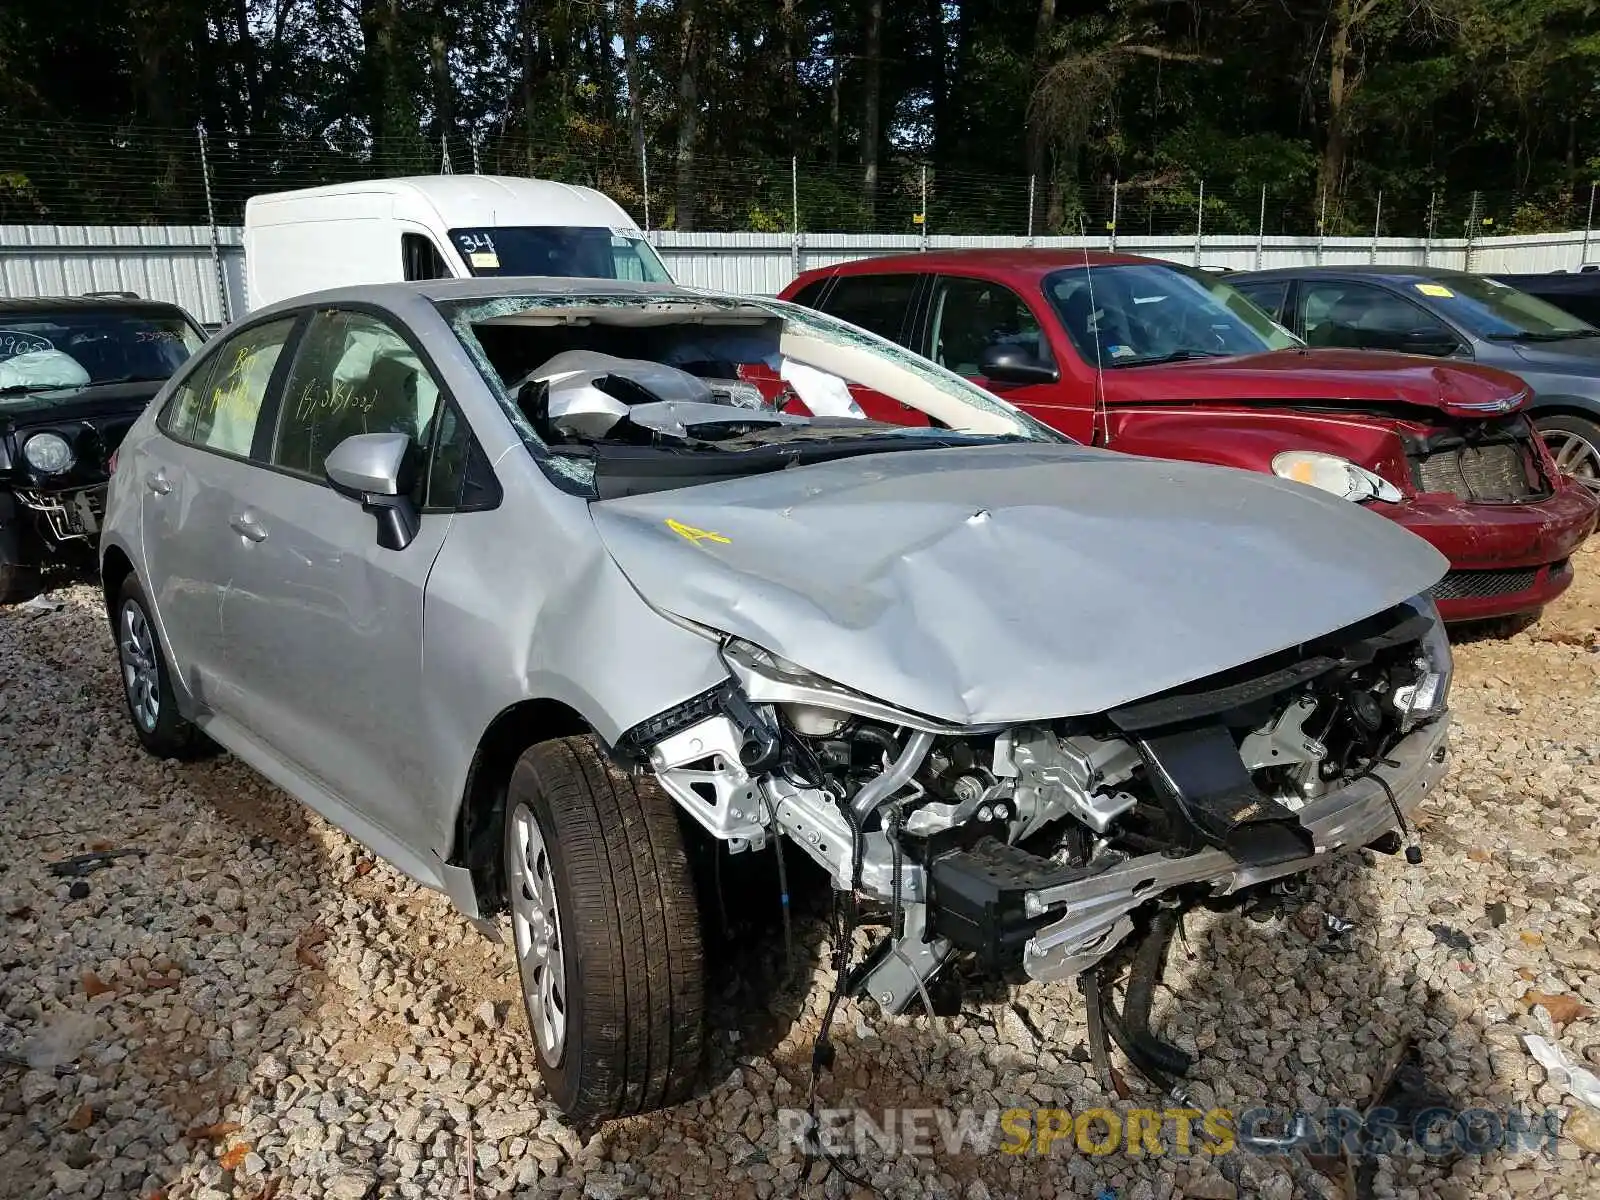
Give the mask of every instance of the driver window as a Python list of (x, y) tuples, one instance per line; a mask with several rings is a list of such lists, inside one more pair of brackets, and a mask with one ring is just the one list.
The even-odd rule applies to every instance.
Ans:
[(1446, 326), (1417, 306), (1385, 290), (1370, 285), (1334, 282), (1305, 284), (1303, 308), (1307, 344), (1317, 347), (1399, 350), (1414, 347), (1419, 340), (1448, 345), (1455, 339)]
[(321, 481), (324, 475), (324, 461), (331, 450), (350, 435), (402, 431), (421, 447), (427, 444), (440, 389), (407, 342), (387, 324), (365, 313), (331, 309), (316, 312), (307, 328), (284, 390), (269, 460), (273, 466)]
[(403, 274), (406, 281), (417, 281), (452, 278), (452, 273), (435, 244), (425, 235), (414, 233), (404, 233), (402, 237)]
[(1040, 326), (1025, 302), (1005, 285), (989, 281), (941, 276), (936, 281), (930, 339), (933, 360), (963, 376), (979, 376), (982, 355), (989, 346), (1000, 344), (1021, 347), (1043, 364), (1052, 365), (1051, 355)]

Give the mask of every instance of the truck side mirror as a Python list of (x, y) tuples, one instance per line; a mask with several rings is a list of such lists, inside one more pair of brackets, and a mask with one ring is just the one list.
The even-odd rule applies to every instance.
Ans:
[(996, 343), (987, 347), (980, 357), (979, 370), (984, 378), (994, 382), (1024, 385), (1056, 382), (1060, 379), (1059, 371), (1055, 366), (1044, 362), (1018, 345), (1007, 343)]

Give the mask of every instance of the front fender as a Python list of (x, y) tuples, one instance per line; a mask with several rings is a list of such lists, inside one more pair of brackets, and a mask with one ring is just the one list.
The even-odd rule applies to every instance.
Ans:
[(1192, 407), (1140, 406), (1112, 410), (1108, 415), (1110, 431), (1109, 447), (1122, 452), (1205, 463), (1271, 474), (1273, 456), (1287, 450), (1319, 451), (1345, 458), (1405, 487), (1409, 478), (1399, 437), (1391, 430), (1367, 420), (1339, 414), (1247, 409), (1210, 410)]

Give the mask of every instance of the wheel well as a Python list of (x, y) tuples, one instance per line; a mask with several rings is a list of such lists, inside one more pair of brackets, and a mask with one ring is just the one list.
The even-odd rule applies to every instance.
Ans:
[(589, 733), (592, 727), (578, 712), (557, 700), (539, 699), (520, 702), (501, 712), (483, 733), (474, 754), (457, 820), (451, 864), (471, 870), (482, 913), (495, 911), (502, 903), (503, 891), (499, 847), (506, 792), (514, 766), (523, 752), (531, 745), (556, 738)]
[(117, 597), (125, 580), (134, 570), (132, 562), (120, 548), (114, 546), (106, 549), (101, 566), (101, 580), (108, 620), (115, 624), (114, 610)]
[(1600, 411), (1569, 402), (1558, 402), (1547, 405), (1542, 405), (1527, 414), (1536, 424), (1541, 417), (1564, 416), (1580, 419), (1600, 427)]

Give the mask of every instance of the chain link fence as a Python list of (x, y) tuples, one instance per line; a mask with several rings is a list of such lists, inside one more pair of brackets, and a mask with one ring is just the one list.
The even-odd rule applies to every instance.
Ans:
[(730, 159), (699, 155), (688, 165), (662, 149), (636, 150), (624, 133), (584, 141), (524, 138), (519, 132), (443, 139), (433, 145), (419, 137), (385, 141), (329, 135), (318, 142), (264, 134), (245, 138), (209, 136), (201, 129), (159, 129), (105, 125), (12, 123), (0, 130), (0, 224), (239, 224), (246, 199), (258, 193), (375, 177), (446, 172), (533, 176), (592, 186), (615, 198), (645, 228), (713, 232), (923, 234), (1039, 236), (1083, 235), (1112, 244), (1120, 237), (1231, 235), (1451, 239), (1591, 228), (1596, 187), (1561, 182), (1542, 189), (1318, 196), (1309, 180), (1221, 185), (1198, 179), (1129, 180), (1086, 185), (1024, 175), (988, 173), (893, 158), (882, 165), (875, 190), (869, 195), (857, 164), (784, 159)]

